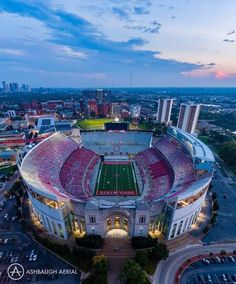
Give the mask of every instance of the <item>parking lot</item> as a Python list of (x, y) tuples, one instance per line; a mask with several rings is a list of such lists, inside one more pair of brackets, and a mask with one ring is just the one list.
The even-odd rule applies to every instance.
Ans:
[(236, 283), (236, 260), (235, 256), (216, 256), (218, 257), (206, 258), (198, 261), (191, 264), (185, 271), (182, 276), (181, 280), (181, 284), (205, 284), (209, 283), (213, 284), (230, 283)]
[[(15, 283), (15, 281), (11, 280), (7, 274), (8, 266), (14, 263), (20, 263), (24, 268), (25, 274), (22, 279), (18, 282), (22, 283), (26, 282), (43, 283), (47, 283), (48, 281), (58, 283), (79, 283), (80, 279), (80, 272), (46, 250), (40, 246), (25, 234), (17, 216), (16, 197), (12, 195), (6, 199), (4, 196), (3, 192), (0, 192), (1, 197), (0, 202), (0, 284), (5, 283)], [(67, 271), (64, 275), (63, 271)]]

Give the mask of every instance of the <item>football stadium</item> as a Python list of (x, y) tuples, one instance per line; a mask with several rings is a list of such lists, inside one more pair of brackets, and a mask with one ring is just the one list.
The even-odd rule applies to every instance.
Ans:
[(59, 238), (66, 239), (72, 234), (79, 236), (95, 234), (105, 237), (116, 233), (117, 229), (121, 230), (128, 237), (149, 235), (168, 240), (173, 239), (190, 230), (197, 221), (202, 209), (213, 174), (214, 157), (209, 148), (195, 137), (182, 130), (175, 127), (169, 127), (166, 135), (155, 137), (152, 132), (136, 131), (131, 131), (123, 127), (121, 123), (113, 123), (111, 127), (96, 131), (73, 131), (71, 135), (67, 136), (59, 132), (53, 134), (37, 144), (27, 145), (18, 152), (17, 164), (27, 190), (33, 214), (38, 220), (47, 232)]

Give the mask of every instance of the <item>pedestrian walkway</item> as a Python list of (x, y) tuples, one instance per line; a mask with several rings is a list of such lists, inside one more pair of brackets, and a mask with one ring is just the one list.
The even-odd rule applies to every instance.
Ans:
[(126, 238), (120, 239), (122, 238), (108, 238), (110, 239), (105, 239), (105, 242), (102, 250), (102, 254), (106, 255), (108, 259), (109, 264), (108, 277), (108, 284), (114, 284), (119, 283), (118, 281), (118, 277), (123, 265), (126, 260), (134, 257), (135, 256), (135, 252), (132, 248), (130, 239)]

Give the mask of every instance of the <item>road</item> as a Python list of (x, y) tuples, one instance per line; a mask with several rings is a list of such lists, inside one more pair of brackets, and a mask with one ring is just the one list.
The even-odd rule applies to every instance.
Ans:
[(207, 235), (202, 241), (205, 243), (216, 242), (229, 241), (236, 240), (236, 229), (235, 231), (236, 220), (235, 215), (236, 217), (236, 185), (229, 185), (229, 178), (224, 176), (221, 171), (222, 169), (215, 165), (216, 172), (215, 176), (212, 181), (213, 188), (213, 192), (216, 192), (217, 196), (217, 200), (219, 205), (218, 215), (216, 225), (211, 229)]
[(170, 284), (174, 283), (175, 276), (177, 271), (181, 264), (185, 262), (188, 259), (198, 255), (201, 254), (213, 252), (214, 253), (218, 253), (222, 250), (224, 250), (228, 252), (230, 252), (234, 251), (236, 247), (236, 243), (224, 243), (220, 244), (209, 245), (205, 246), (199, 245), (190, 246), (175, 252), (170, 255), (167, 260), (161, 262), (158, 266), (153, 278), (153, 283), (158, 284)]

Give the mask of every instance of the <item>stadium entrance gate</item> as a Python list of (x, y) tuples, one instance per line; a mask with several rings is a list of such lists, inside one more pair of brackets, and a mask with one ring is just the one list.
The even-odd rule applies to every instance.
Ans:
[(116, 237), (114, 238), (121, 237), (126, 237), (130, 234), (129, 233), (130, 222), (127, 216), (123, 214), (115, 214), (106, 218), (105, 223), (106, 238), (107, 237)]

